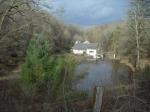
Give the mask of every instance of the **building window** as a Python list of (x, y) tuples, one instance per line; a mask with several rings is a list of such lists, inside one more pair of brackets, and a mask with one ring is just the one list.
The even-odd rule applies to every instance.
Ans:
[(94, 51), (89, 51), (90, 53), (94, 53)]

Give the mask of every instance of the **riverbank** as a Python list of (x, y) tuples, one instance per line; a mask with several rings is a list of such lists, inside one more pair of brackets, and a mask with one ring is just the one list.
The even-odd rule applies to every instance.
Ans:
[(106, 89), (104, 94), (103, 101), (102, 112), (114, 112), (118, 111), (123, 112), (134, 112), (132, 111), (144, 112), (142, 111), (149, 112), (150, 110), (150, 99), (149, 101), (150, 95), (149, 96), (150, 91), (150, 87), (149, 89), (150, 81), (150, 75), (149, 77), (150, 71), (150, 59), (144, 59), (140, 60), (140, 67), (141, 69), (137, 72), (135, 68), (128, 58), (124, 58), (120, 59), (121, 58), (117, 59), (111, 59), (119, 63), (123, 64), (127, 66), (132, 70), (131, 75), (133, 77), (130, 77), (132, 81), (129, 82), (127, 86), (123, 87), (124, 86), (120, 86), (117, 88)]
[(116, 111), (125, 112), (149, 112), (150, 110), (150, 94), (149, 96), (150, 90), (149, 86), (150, 84), (150, 65), (149, 67), (147, 66), (138, 72), (137, 71), (135, 76), (134, 74), (133, 81), (134, 82), (127, 84), (129, 85), (125, 87), (121, 86), (117, 88), (106, 89), (105, 92), (103, 99), (103, 108), (102, 112), (118, 112)]
[[(109, 57), (109, 60), (113, 60), (118, 61), (121, 63), (127, 65), (134, 73), (136, 71), (135, 64), (134, 62), (133, 64), (133, 60), (132, 60), (128, 57), (122, 56), (124, 57), (119, 57), (121, 56), (118, 57), (115, 59), (111, 57)], [(140, 61), (139, 65), (141, 69), (145, 68), (146, 66), (150, 66), (150, 59), (148, 58), (144, 58), (146, 59), (140, 59)]]
[[(131, 68), (124, 62), (128, 62), (129, 61), (122, 62), (125, 60), (115, 60), (93, 61), (86, 61), (82, 56), (81, 59), (79, 66), (77, 67), (81, 68), (76, 71), (80, 73), (85, 73), (84, 77), (83, 77), (77, 81), (78, 91), (74, 93), (78, 93), (76, 94), (72, 94), (72, 96), (68, 97), (69, 94), (65, 95), (67, 96), (67, 105), (71, 112), (72, 111), (81, 112), (86, 111), (91, 112), (93, 107), (92, 97), (94, 88), (96, 86), (103, 86), (104, 88), (104, 93), (102, 107), (102, 112), (115, 112), (119, 110), (122, 112), (129, 112), (129, 111), (134, 109), (134, 100), (136, 100), (136, 106), (139, 111), (143, 106), (145, 110), (150, 103), (149, 98), (150, 97), (148, 93), (150, 92), (149, 87), (149, 82), (150, 78), (146, 78), (146, 76), (142, 77), (143, 74), (148, 74), (149, 76), (149, 72), (145, 73), (141, 70), (135, 79), (141, 82), (132, 82), (128, 81), (129, 79), (128, 67)], [(21, 111), (21, 109), (24, 109), (28, 111), (35, 112), (40, 111), (53, 112), (60, 111), (64, 112), (64, 100), (52, 102), (48, 101), (46, 95), (41, 91), (38, 93), (33, 93), (25, 88), (23, 88), (19, 79), (10, 78), (9, 80), (2, 81), (0, 80), (1, 85), (0, 88), (2, 91), (0, 95), (7, 105), (3, 104), (2, 106), (6, 108), (5, 106), (10, 106), (10, 112), (11, 110), (11, 106), (17, 110), (15, 111)], [(91, 96), (89, 97), (85, 96), (90, 92)], [(83, 92), (88, 92), (84, 94), (79, 94)], [(136, 92), (136, 96), (133, 96), (135, 92)], [(146, 94), (145, 92), (141, 91), (146, 91)], [(145, 107), (145, 103), (146, 101), (146, 105)], [(147, 80), (147, 82), (144, 81)], [(131, 104), (131, 106), (128, 105)], [(145, 101), (143, 102), (140, 101)], [(23, 107), (28, 107), (26, 108)]]
[[(127, 112), (131, 111), (132, 112), (135, 110), (141, 112), (143, 112), (143, 110), (147, 112), (149, 112), (150, 108), (150, 102), (149, 97), (150, 97), (148, 93), (150, 92), (149, 86), (150, 82), (150, 76), (149, 78), (150, 68), (146, 66), (150, 65), (149, 64), (149, 59), (145, 59), (140, 61), (142, 62), (141, 69), (137, 72), (135, 69), (128, 58), (124, 58), (120, 59), (112, 60), (107, 61), (111, 63), (114, 70), (113, 81), (120, 85), (116, 86), (110, 86), (104, 87), (105, 89), (103, 98), (102, 111), (103, 112), (117, 112), (115, 111)], [(94, 81), (93, 81), (93, 77), (98, 76), (100, 76), (100, 72), (95, 75), (96, 68), (95, 70), (94, 68), (90, 75), (87, 76), (89, 80), (83, 79), (85, 80), (81, 80), (80, 85), (82, 91), (82, 87), (84, 90), (88, 90), (84, 88), (86, 88), (89, 87), (91, 88), (99, 85), (100, 84), (96, 82), (102, 82), (99, 80), (103, 80), (102, 76), (100, 79), (96, 77)], [(92, 68), (90, 67), (93, 66), (97, 67), (98, 70), (103, 70), (110, 71), (107, 69), (103, 69), (108, 67), (105, 66), (105, 67), (101, 69), (99, 68), (102, 68), (98, 65), (96, 65), (104, 62), (105, 61), (101, 61), (96, 63), (94, 61), (92, 62), (86, 62), (85, 66), (86, 65), (89, 65), (88, 71)], [(126, 78), (128, 78), (128, 82), (127, 79), (126, 81), (124, 76), (123, 76), (121, 71), (123, 70), (117, 70), (118, 67), (120, 67), (122, 66), (127, 68), (123, 71), (128, 71), (129, 69), (129, 73), (127, 77)], [(119, 80), (121, 80), (122, 83), (121, 84)], [(89, 86), (89, 84), (93, 85), (91, 86)], [(94, 86), (93, 84), (98, 84)], [(91, 84), (93, 82), (94, 82), (95, 83)], [(127, 73), (128, 72), (124, 73), (127, 74)], [(105, 73), (104, 76), (106, 75)], [(84, 86), (88, 85), (85, 87)]]
[[(11, 79), (7, 80), (0, 80), (0, 110), (4, 110), (1, 112), (20, 112), (24, 111), (29, 112), (57, 112), (59, 111), (64, 112), (65, 108), (63, 99), (54, 101), (55, 102), (51, 102), (48, 96), (46, 96), (46, 93), (41, 92), (43, 91), (36, 93), (32, 91), (34, 90), (29, 91), (27, 88), (23, 88), (21, 85), (21, 81), (18, 79)], [(75, 98), (68, 99), (67, 97), (67, 106), (69, 111), (75, 110), (77, 112), (82, 112), (86, 110), (90, 110), (91, 109), (90, 106), (91, 104), (86, 99), (86, 98), (80, 95), (80, 98), (78, 93), (77, 92), (78, 96), (77, 98), (77, 94)]]

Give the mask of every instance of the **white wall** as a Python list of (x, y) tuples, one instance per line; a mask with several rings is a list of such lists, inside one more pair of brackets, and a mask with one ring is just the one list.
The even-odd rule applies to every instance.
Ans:
[(96, 58), (97, 54), (97, 50), (95, 49), (88, 49), (87, 48), (86, 53), (88, 56), (93, 56), (91, 57)]
[(92, 56), (93, 58), (97, 58), (97, 50), (95, 49), (87, 49), (86, 51), (84, 50), (76, 50), (74, 49), (72, 50), (74, 54), (79, 55), (81, 55), (85, 53), (89, 56)]
[(80, 55), (83, 54), (84, 54), (84, 50), (74, 50), (73, 48), (73, 53), (76, 54)]

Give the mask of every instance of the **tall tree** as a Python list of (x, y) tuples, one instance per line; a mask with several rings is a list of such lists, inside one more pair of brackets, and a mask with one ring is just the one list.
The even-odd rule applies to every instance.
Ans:
[(114, 59), (116, 59), (118, 52), (119, 48), (119, 44), (121, 39), (123, 35), (122, 34), (122, 29), (119, 27), (118, 26), (114, 32), (113, 30), (111, 37), (110, 36), (111, 40), (111, 44), (109, 46), (111, 50), (112, 47), (113, 55)]
[(128, 23), (129, 29), (129, 33), (128, 31), (130, 39), (129, 38), (130, 43), (129, 41), (129, 46), (133, 46), (128, 48), (131, 48), (129, 49), (131, 54), (131, 55), (136, 57), (136, 61), (135, 59), (136, 65), (135, 63), (136, 68), (138, 68), (140, 63), (140, 58), (143, 52), (142, 52), (143, 50), (142, 45), (143, 41), (146, 36), (145, 33), (146, 35), (145, 25), (146, 27), (145, 16), (145, 8), (143, 6), (143, 1), (141, 0), (131, 0), (131, 5), (132, 5), (131, 9), (129, 13), (129, 19)]

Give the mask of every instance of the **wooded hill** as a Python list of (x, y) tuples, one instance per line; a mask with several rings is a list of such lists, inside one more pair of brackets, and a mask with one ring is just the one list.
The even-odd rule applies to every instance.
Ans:
[(73, 38), (75, 34), (80, 34), (80, 30), (77, 28), (71, 25), (67, 25), (60, 21), (56, 19), (53, 15), (54, 14), (49, 14), (41, 9), (38, 3), (31, 0), (2, 0), (0, 3), (0, 55), (0, 72), (5, 71), (4, 69), (8, 67), (14, 67), (22, 60), (23, 60), (26, 53), (26, 50), (31, 38), (35, 35), (37, 35), (42, 34), (42, 35), (47, 37), (51, 40), (53, 47), (53, 53), (68, 52), (72, 46), (73, 42)]

